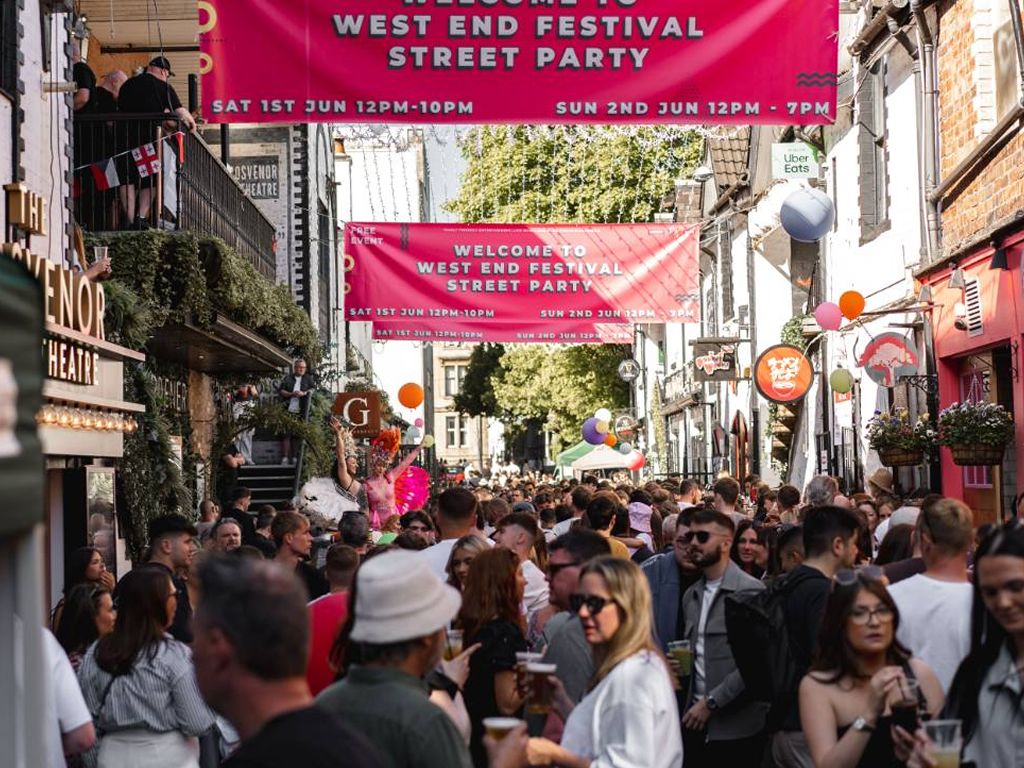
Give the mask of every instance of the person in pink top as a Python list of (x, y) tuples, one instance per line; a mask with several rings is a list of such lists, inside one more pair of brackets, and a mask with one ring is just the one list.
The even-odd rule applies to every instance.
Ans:
[(368, 504), (371, 527), (378, 531), (386, 519), (398, 513), (395, 500), (395, 492), (396, 484), (419, 455), (422, 446), (418, 446), (408, 454), (392, 469), (387, 469), (398, 450), (400, 439), (399, 431), (394, 429), (384, 431), (372, 441), (370, 449), (370, 474), (364, 484)]

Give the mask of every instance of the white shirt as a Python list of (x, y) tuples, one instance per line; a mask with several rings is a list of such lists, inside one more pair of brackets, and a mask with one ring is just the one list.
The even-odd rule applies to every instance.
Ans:
[[(300, 413), (301, 398), (294, 397), (289, 399), (288, 404), (288, 411), (292, 413)], [(296, 374), (292, 392), (297, 392), (301, 391), (302, 377)]]
[(44, 660), (49, 686), (47, 700), (47, 760), (46, 765), (52, 768), (65, 768), (65, 763), (62, 736), (90, 722), (92, 718), (78, 683), (75, 673), (65, 652), (51, 632), (43, 627)]
[(665, 664), (655, 653), (644, 651), (623, 660), (574, 708), (565, 725), (561, 745), (570, 752), (591, 759), (591, 768), (679, 768), (684, 760), (676, 699)]
[(694, 676), (693, 685), (695, 694), (699, 696), (705, 694), (705, 667), (704, 638), (707, 620), (713, 600), (722, 583), (722, 578), (712, 581), (706, 581), (702, 598), (701, 611), (697, 631), (696, 646), (694, 654)]
[(534, 614), (548, 605), (549, 597), (549, 587), (544, 573), (530, 560), (526, 560), (521, 563), (521, 570), (526, 581), (523, 600), (524, 612), (529, 626)]
[(971, 583), (941, 581), (920, 573), (887, 587), (899, 610), (900, 624), (897, 637), (915, 656), (923, 660), (935, 673), (947, 692), (958, 667), (970, 650), (970, 630), (973, 589)]
[(563, 521), (556, 523), (552, 530), (556, 537), (561, 535), (570, 531), (574, 523), (581, 519), (577, 517), (572, 517)]

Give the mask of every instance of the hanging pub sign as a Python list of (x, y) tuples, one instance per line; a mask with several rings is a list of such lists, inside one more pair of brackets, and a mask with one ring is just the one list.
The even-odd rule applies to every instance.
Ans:
[(911, 339), (898, 333), (886, 332), (874, 337), (866, 347), (858, 362), (868, 376), (877, 384), (884, 387), (894, 387), (900, 377), (917, 375), (919, 369), (920, 357), (916, 346)]
[(800, 349), (791, 345), (781, 344), (766, 349), (758, 358), (754, 367), (754, 381), (758, 391), (766, 399), (772, 402), (787, 404), (801, 400), (808, 392), (814, 380), (814, 370), (810, 361)]
[(419, 0), (201, 0), (198, 5), (203, 115), (208, 122), (517, 123), (645, 123), (826, 124), (834, 121), (837, 83), (838, 0)]
[(345, 224), (345, 258), (352, 265), (345, 274), (345, 318), (350, 321), (368, 321), (407, 325), (410, 329), (456, 323), (460, 331), (544, 326), (550, 331), (580, 332), (582, 326), (652, 322), (698, 323), (700, 318), (699, 275), (699, 226), (687, 224), (529, 224), (355, 223)]
[(341, 421), (343, 425), (349, 428), (354, 438), (366, 438), (375, 437), (380, 433), (381, 425), (381, 405), (379, 393), (374, 391), (364, 392), (343, 392), (337, 394), (331, 410)]
[(736, 348), (738, 340), (698, 340), (692, 342), (694, 356), (693, 361), (695, 380), (699, 382), (731, 381), (739, 379), (736, 360)]

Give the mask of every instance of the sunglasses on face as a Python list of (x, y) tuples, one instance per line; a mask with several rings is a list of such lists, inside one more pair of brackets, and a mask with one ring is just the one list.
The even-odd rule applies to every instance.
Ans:
[(718, 534), (708, 531), (702, 530), (700, 531), (688, 531), (682, 534), (680, 538), (687, 544), (691, 543), (695, 540), (700, 544), (705, 544), (709, 541), (711, 537)]
[(835, 582), (841, 586), (850, 586), (864, 581), (879, 582), (885, 580), (885, 574), (883, 569), (876, 565), (866, 565), (856, 569), (844, 569), (837, 571), (834, 577)]
[(601, 612), (613, 600), (594, 595), (586, 595), (581, 593), (577, 593), (570, 596), (569, 602), (571, 610), (575, 613), (579, 613), (580, 609), (584, 606), (586, 606), (590, 615), (595, 616)]

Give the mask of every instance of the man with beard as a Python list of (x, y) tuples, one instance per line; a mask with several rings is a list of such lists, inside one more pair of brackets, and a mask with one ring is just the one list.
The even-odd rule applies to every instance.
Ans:
[(766, 703), (751, 701), (743, 696), (744, 683), (733, 657), (725, 625), (725, 598), (729, 594), (764, 590), (764, 584), (744, 573), (729, 557), (736, 527), (728, 514), (712, 509), (702, 509), (693, 513), (689, 530), (682, 534), (683, 541), (690, 543), (690, 559), (703, 575), (685, 592), (682, 602), (685, 625), (684, 639), (689, 640), (693, 653), (693, 667), (687, 708), (683, 717), (686, 768), (732, 765), (758, 765), (763, 747)]

